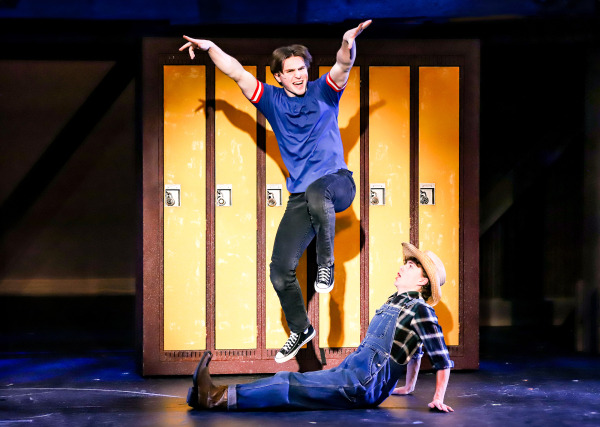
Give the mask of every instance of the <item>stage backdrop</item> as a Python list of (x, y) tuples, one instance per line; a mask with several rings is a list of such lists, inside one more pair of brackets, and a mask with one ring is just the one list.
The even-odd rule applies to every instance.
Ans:
[[(285, 186), (286, 172), (271, 128), (233, 82), (212, 65), (207, 55), (199, 54), (195, 61), (177, 50), (179, 39), (148, 39), (144, 45), (144, 198), (143, 256), (137, 294), (143, 307), (142, 334), (144, 374), (189, 374), (203, 350), (210, 349), (214, 354), (211, 370), (215, 373), (251, 373), (319, 369), (335, 366), (363, 340), (371, 315), (395, 290), (393, 283), (402, 261), (401, 242), (408, 241), (437, 253), (444, 260), (448, 275), (441, 301), (435, 308), (457, 369), (478, 367), (478, 131), (479, 46), (477, 42), (363, 41), (340, 105), (339, 124), (348, 165), (357, 185), (357, 195), (351, 207), (337, 215), (335, 249), (335, 288), (330, 294), (318, 295), (312, 289), (316, 270), (314, 246), (309, 247), (297, 270), (311, 319), (319, 334), (296, 358), (280, 366), (272, 358), (290, 335), (278, 299), (270, 283), (268, 271), (274, 237), (289, 195)], [(260, 80), (277, 85), (266, 64), (272, 49), (291, 40), (229, 40), (216, 41)], [(310, 70), (312, 80), (330, 71), (339, 42), (331, 40), (305, 41), (315, 59)]]

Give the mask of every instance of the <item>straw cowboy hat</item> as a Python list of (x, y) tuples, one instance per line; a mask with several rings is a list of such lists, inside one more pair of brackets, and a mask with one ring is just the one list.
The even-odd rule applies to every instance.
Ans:
[(429, 305), (434, 306), (441, 300), (441, 286), (446, 282), (446, 272), (443, 264), (439, 257), (430, 251), (421, 251), (411, 244), (405, 242), (402, 243), (404, 259), (411, 258), (416, 258), (422, 266), (429, 279), (432, 296), (426, 301)]

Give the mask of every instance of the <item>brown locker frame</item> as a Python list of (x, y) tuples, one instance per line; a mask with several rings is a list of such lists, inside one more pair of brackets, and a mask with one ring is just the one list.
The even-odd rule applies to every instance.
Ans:
[[(411, 242), (418, 244), (418, 123), (418, 66), (460, 66), (460, 187), (459, 324), (459, 345), (448, 347), (456, 369), (477, 369), (479, 361), (479, 42), (475, 40), (377, 40), (360, 39), (358, 46), (358, 55), (355, 65), (360, 67), (361, 88), (360, 99), (361, 201), (360, 205), (361, 225), (361, 340), (368, 326), (369, 230), (368, 201), (369, 143), (368, 115), (369, 95), (369, 66), (411, 66)], [(138, 312), (137, 330), (139, 358), (143, 375), (190, 375), (203, 351), (163, 351), (163, 187), (163, 89), (162, 71), (164, 65), (205, 65), (207, 78), (207, 159), (214, 159), (214, 67), (206, 55), (200, 53), (191, 61), (186, 52), (179, 53), (180, 38), (148, 38), (143, 41), (142, 97), (143, 121), (142, 125), (141, 228), (136, 293)], [(264, 313), (266, 285), (265, 234), (265, 118), (257, 114), (257, 190), (257, 258), (257, 350), (215, 350), (214, 345), (214, 270), (215, 226), (214, 222), (215, 196), (214, 162), (207, 161), (207, 261), (207, 337), (206, 348), (213, 352), (212, 373), (268, 373), (282, 370), (301, 371), (330, 368), (340, 363), (355, 348), (317, 349), (318, 336), (292, 360), (278, 365), (273, 359), (277, 349), (265, 349)], [(278, 46), (299, 42), (308, 46), (313, 56), (312, 78), (316, 78), (319, 66), (333, 65), (340, 40), (230, 39), (215, 39), (216, 43), (244, 64), (256, 66), (258, 79), (264, 80), (270, 52)], [(307, 294), (309, 317), (318, 325), (319, 308), (312, 287), (308, 286)], [(314, 268), (309, 268), (309, 279), (314, 276)], [(429, 366), (425, 357), (423, 367)]]

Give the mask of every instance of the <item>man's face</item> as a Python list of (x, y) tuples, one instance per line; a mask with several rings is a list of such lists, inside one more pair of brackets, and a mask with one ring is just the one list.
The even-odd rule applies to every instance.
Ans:
[(276, 73), (274, 76), (278, 82), (282, 85), (288, 96), (302, 96), (305, 94), (308, 80), (308, 71), (303, 58), (295, 56), (287, 58), (283, 61), (281, 73)]
[(419, 291), (420, 287), (427, 284), (427, 280), (423, 274), (422, 268), (417, 265), (414, 261), (408, 260), (405, 264), (401, 266), (397, 275), (394, 285), (398, 290), (399, 293), (410, 291)]

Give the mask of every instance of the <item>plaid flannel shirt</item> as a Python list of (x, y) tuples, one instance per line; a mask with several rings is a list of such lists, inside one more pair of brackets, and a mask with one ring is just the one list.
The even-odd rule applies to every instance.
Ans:
[(396, 293), (389, 297), (386, 303), (401, 308), (396, 325), (394, 340), (390, 354), (393, 359), (400, 364), (407, 364), (412, 357), (419, 358), (423, 355), (422, 347), (424, 346), (435, 370), (445, 369), (454, 367), (454, 363), (450, 358), (437, 317), (433, 308), (426, 303), (418, 292), (405, 292), (401, 294)]

